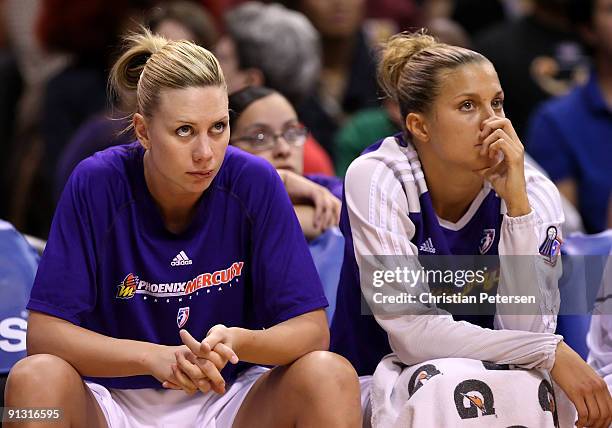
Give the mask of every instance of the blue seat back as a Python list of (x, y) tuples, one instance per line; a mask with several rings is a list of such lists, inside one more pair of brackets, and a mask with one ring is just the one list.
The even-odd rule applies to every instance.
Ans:
[(27, 313), (25, 309), (37, 269), (39, 258), (35, 250), (30, 246), (22, 235), (18, 233), (10, 223), (0, 220), (0, 374), (8, 373), (11, 367), (20, 359), (26, 356), (26, 341)]
[(590, 312), (602, 281), (605, 264), (612, 249), (612, 229), (598, 234), (588, 235), (579, 233), (573, 234), (566, 238), (562, 247), (564, 272), (559, 284), (561, 303), (560, 315), (558, 319), (557, 333), (563, 335), (566, 342), (570, 346), (586, 360), (588, 352), (586, 340), (591, 318)]
[(315, 265), (320, 277), (329, 306), (325, 309), (330, 326), (336, 306), (336, 296), (344, 252), (344, 238), (339, 229), (335, 227), (329, 229), (314, 240), (310, 242), (309, 246)]

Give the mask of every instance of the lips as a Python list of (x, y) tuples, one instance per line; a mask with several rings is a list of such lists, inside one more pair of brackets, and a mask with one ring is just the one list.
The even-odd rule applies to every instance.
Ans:
[(210, 178), (213, 174), (213, 170), (209, 170), (207, 171), (195, 171), (187, 172), (187, 174), (195, 178), (202, 179)]

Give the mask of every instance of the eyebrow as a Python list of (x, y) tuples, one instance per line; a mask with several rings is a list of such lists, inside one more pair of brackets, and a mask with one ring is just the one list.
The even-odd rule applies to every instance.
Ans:
[[(173, 122), (177, 123), (193, 125), (197, 125), (197, 122), (183, 118), (178, 118)], [(212, 122), (229, 121), (229, 115), (225, 115), (218, 119), (216, 119)]]
[[(476, 93), (475, 93), (465, 92), (467, 93), (462, 93), (456, 96), (455, 99), (467, 97), (472, 98), (480, 98), (480, 95)], [(504, 91), (502, 89), (495, 94), (496, 97), (501, 95), (502, 96), (504, 95)]]
[[(268, 124), (260, 123), (254, 123), (244, 128), (246, 129), (259, 128), (271, 128)], [(296, 119), (291, 119), (283, 123), (281, 127), (284, 127), (288, 125), (288, 124), (299, 123), (299, 121), (296, 117)]]

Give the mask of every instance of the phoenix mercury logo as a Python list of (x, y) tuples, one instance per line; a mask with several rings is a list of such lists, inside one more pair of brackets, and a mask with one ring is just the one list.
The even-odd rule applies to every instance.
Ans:
[(203, 273), (188, 281), (184, 282), (158, 283), (153, 283), (139, 279), (139, 277), (131, 273), (127, 275), (124, 279), (117, 287), (116, 298), (123, 299), (130, 299), (136, 294), (142, 294), (165, 298), (170, 297), (186, 296), (196, 292), (201, 289), (209, 287), (224, 285), (241, 276), (244, 262), (235, 262), (227, 268), (210, 273)]

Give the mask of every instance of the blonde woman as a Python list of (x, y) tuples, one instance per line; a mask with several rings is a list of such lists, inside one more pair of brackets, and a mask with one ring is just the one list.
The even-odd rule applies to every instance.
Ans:
[(62, 195), (29, 302), (28, 354), (11, 372), (7, 383), (6, 406), (62, 408), (62, 426), (115, 427), (161, 426), (236, 427), (284, 427), (303, 426), (354, 427), (360, 425), (359, 388), (355, 372), (346, 360), (328, 352), (328, 331), (323, 308), (327, 303), (297, 220), (278, 173), (267, 162), (228, 146), (229, 137), (227, 88), (219, 64), (210, 51), (186, 41), (170, 41), (147, 33), (129, 38), (129, 47), (111, 71), (111, 82), (120, 95), (136, 90), (138, 105), (132, 121), (138, 142), (105, 150), (83, 161), (74, 171)]
[[(546, 177), (524, 163), (524, 149), (503, 109), (504, 95), (496, 71), (486, 57), (467, 49), (443, 44), (419, 32), (394, 36), (383, 50), (379, 73), (383, 88), (400, 107), (404, 132), (376, 143), (350, 165), (346, 177), (341, 225), (347, 244), (332, 328), (332, 349), (350, 359), (360, 375), (372, 375), (372, 422), (376, 427), (422, 426), (485, 427), (573, 425), (607, 427), (612, 419), (612, 400), (604, 382), (555, 332), (559, 300), (558, 279), (562, 271), (559, 256), (563, 218), (558, 190)], [(492, 312), (480, 315), (481, 304), (461, 313), (463, 299), (456, 306), (444, 306), (448, 301), (435, 299), (438, 284), (394, 278), (397, 269), (421, 270), (420, 262), (450, 255), (455, 260), (461, 256), (500, 256), (500, 281), (490, 276), (488, 296), (493, 298)], [(449, 295), (470, 298), (488, 290), (472, 279), (469, 288), (451, 280)], [(403, 306), (381, 298), (384, 291), (406, 293), (417, 302)], [(562, 389), (578, 412), (577, 423), (568, 402), (553, 392), (553, 383)], [(497, 303), (497, 296), (512, 299), (530, 298), (525, 304)], [(361, 297), (370, 305), (375, 317), (361, 316)]]

